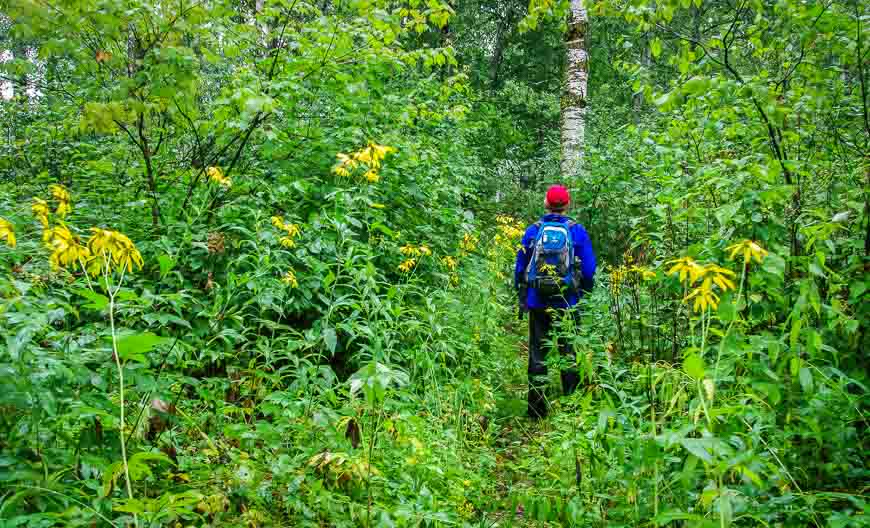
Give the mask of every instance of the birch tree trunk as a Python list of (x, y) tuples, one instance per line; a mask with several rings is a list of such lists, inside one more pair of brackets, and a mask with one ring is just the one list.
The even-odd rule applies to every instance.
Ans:
[(566, 180), (577, 175), (581, 166), (584, 154), (585, 120), (588, 71), (588, 56), (586, 48), (587, 13), (582, 0), (571, 0), (566, 41), (567, 54), (566, 77), (561, 102), (562, 111), (561, 144), (562, 149), (561, 166), (562, 177)]

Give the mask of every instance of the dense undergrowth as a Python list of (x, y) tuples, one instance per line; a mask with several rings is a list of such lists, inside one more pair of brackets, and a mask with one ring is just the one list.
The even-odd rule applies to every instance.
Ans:
[(558, 178), (562, 3), (219, 2), (208, 5), (127, 1), (0, 3), (2, 47), (13, 53), (1, 65), (3, 138), (0, 147), (0, 526), (867, 526), (867, 496), (868, 202), (867, 23), (862, 3), (593, 2), (585, 173), (570, 179), (576, 220), (584, 223), (603, 262), (594, 291), (580, 306), (580, 324), (564, 323), (557, 335), (573, 342), (583, 382), (577, 394), (560, 398), (552, 383), (553, 414), (538, 424), (525, 419), (525, 331), (511, 288), (513, 256), (523, 227), (540, 213), (541, 189)]

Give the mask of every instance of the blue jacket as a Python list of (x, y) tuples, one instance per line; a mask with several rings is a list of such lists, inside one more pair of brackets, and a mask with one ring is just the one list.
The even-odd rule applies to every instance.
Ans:
[[(581, 270), (583, 278), (580, 292), (570, 294), (565, 298), (548, 304), (540, 300), (535, 289), (530, 287), (528, 288), (525, 302), (528, 309), (538, 309), (547, 307), (564, 308), (575, 305), (584, 292), (591, 290), (594, 284), (594, 274), (596, 270), (596, 258), (588, 234), (582, 225), (575, 223), (571, 229), (572, 242), (575, 256), (579, 256), (582, 264)], [(532, 250), (538, 233), (538, 228), (537, 224), (532, 224), (526, 230), (522, 240), (522, 247), (518, 252), (515, 265), (514, 286), (518, 289), (524, 280), (524, 274), (532, 254)], [(570, 218), (559, 214), (551, 213), (542, 217), (540, 222), (568, 222)]]

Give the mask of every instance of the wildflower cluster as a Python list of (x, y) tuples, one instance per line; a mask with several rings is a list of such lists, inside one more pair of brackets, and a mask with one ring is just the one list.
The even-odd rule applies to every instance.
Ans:
[(288, 270), (282, 277), (282, 282), (288, 285), (292, 288), (298, 287), (298, 283), (297, 279), (293, 270)]
[(470, 502), (466, 501), (460, 505), (459, 509), (459, 513), (462, 518), (467, 519), (471, 519), (474, 514), (474, 506)]
[(212, 181), (221, 185), (226, 188), (228, 188), (231, 186), (231, 182), (230, 178), (225, 175), (220, 167), (212, 166), (207, 168), (206, 173), (208, 178)]
[(71, 210), (71, 197), (66, 188), (58, 184), (53, 184), (49, 186), (50, 195), (57, 201), (58, 205), (54, 213), (61, 218), (64, 218)]
[(693, 300), (693, 310), (697, 312), (705, 310), (709, 307), (714, 310), (718, 309), (719, 297), (715, 291), (717, 289), (723, 292), (737, 288), (731, 277), (735, 276), (734, 272), (715, 264), (701, 264), (695, 261), (690, 257), (683, 257), (669, 262), (672, 266), (668, 273), (669, 275), (678, 274), (681, 282), (685, 284), (687, 288), (693, 286), (701, 280), (700, 285), (692, 289), (684, 299), (685, 304)]
[(48, 204), (46, 201), (39, 198), (34, 198), (34, 202), (31, 208), (33, 214), (42, 225), (44, 229), (48, 229), (49, 225), (49, 220), (48, 216), (50, 212)]
[[(90, 228), (91, 234), (86, 243), (82, 242), (79, 236), (70, 230), (62, 220), (71, 210), (71, 195), (62, 185), (50, 185), (51, 197), (59, 203), (54, 213), (60, 220), (53, 227), (49, 220), (50, 209), (46, 201), (36, 197), (31, 208), (34, 215), (43, 227), (43, 242), (50, 251), (49, 261), (53, 269), (64, 268), (78, 264), (92, 276), (112, 270), (131, 272), (136, 268), (142, 268), (144, 263), (141, 254), (129, 237), (117, 231), (99, 228)], [(0, 223), (0, 236), (2, 236), (2, 223)]]
[[(613, 296), (618, 296), (624, 284), (629, 283), (636, 284), (638, 279), (646, 281), (656, 278), (656, 274), (648, 268), (634, 264), (630, 265), (624, 264), (612, 269), (609, 275), (610, 281), (610, 291)], [(625, 259), (630, 264), (632, 260), (630, 257)]]
[(479, 241), (478, 237), (466, 232), (460, 242), (460, 247), (463, 254), (467, 254), (472, 252), (476, 250)]
[(79, 237), (73, 234), (65, 225), (60, 224), (44, 231), (43, 240), (46, 246), (51, 252), (49, 260), (53, 269), (61, 267), (66, 267), (72, 264), (80, 263), (84, 266), (91, 255), (90, 251), (87, 246), (81, 244)]
[[(295, 247), (296, 244), (295, 239), (301, 232), (300, 228), (298, 224), (286, 222), (281, 215), (271, 216), (271, 224), (277, 229), (282, 231), (286, 234), (280, 238), (281, 245), (289, 249)], [(284, 274), (281, 279), (283, 283), (293, 288), (298, 288), (298, 282), (294, 270), (290, 269)]]
[(7, 245), (13, 248), (16, 246), (16, 239), (13, 227), (11, 223), (7, 220), (1, 217), (0, 218), (0, 239), (4, 239)]
[(396, 152), (395, 147), (385, 146), (370, 142), (367, 146), (360, 150), (350, 154), (338, 153), (337, 156), (339, 163), (332, 169), (337, 176), (348, 177), (359, 168), (366, 169), (362, 177), (370, 183), (377, 183), (380, 178), (379, 171), (382, 165), (382, 161), (388, 153)]
[(524, 226), (517, 220), (512, 217), (503, 215), (496, 216), (497, 227), (497, 231), (494, 238), (495, 247), (511, 252), (515, 251), (517, 245), (520, 241), (524, 233)]
[(399, 270), (405, 273), (410, 272), (416, 265), (419, 258), (433, 254), (431, 250), (427, 245), (415, 246), (407, 244), (400, 248), (400, 252), (407, 258), (398, 266)]
[(281, 245), (289, 249), (295, 247), (295, 238), (302, 232), (297, 224), (285, 222), (282, 216), (272, 216), (271, 221), (272, 225), (277, 229), (284, 231), (286, 234), (280, 240)]
[(143, 264), (142, 256), (130, 238), (120, 232), (98, 228), (91, 228), (92, 235), (89, 239), (87, 244), (91, 254), (91, 258), (88, 262), (90, 274), (96, 275), (99, 270), (114, 264), (118, 270), (125, 270), (131, 273), (135, 267), (141, 268)]
[(425, 245), (423, 245), (416, 247), (412, 245), (405, 245), (400, 248), (400, 252), (404, 255), (411, 257), (427, 256), (432, 254), (431, 250)]
[(738, 254), (742, 254), (743, 256), (744, 265), (748, 264), (753, 258), (758, 264), (768, 255), (768, 251), (763, 248), (756, 242), (749, 240), (744, 240), (726, 248), (729, 252), (730, 250), (729, 259), (733, 261)]
[(82, 244), (79, 237), (70, 231), (68, 227), (63, 224), (59, 224), (45, 231), (43, 238), (47, 248), (51, 250), (49, 260), (53, 268), (68, 267), (77, 263), (87, 270), (90, 275), (95, 276), (100, 274), (104, 269), (108, 270), (114, 266), (117, 270), (130, 272), (143, 266), (143, 259), (135, 244), (125, 235), (116, 231), (97, 228), (91, 228), (92, 234), (86, 244)]

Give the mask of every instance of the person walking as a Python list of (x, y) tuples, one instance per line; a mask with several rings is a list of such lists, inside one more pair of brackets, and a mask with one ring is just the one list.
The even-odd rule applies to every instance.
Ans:
[[(544, 203), (547, 214), (526, 229), (516, 259), (514, 279), (521, 311), (529, 312), (528, 416), (534, 420), (547, 416), (547, 402), (543, 391), (546, 385), (547, 367), (545, 361), (554, 320), (558, 320), (568, 311), (571, 317), (577, 317), (573, 308), (583, 295), (593, 289), (596, 266), (596, 258), (588, 235), (584, 227), (566, 215), (571, 202), (568, 189), (560, 185), (553, 185), (547, 190)], [(564, 395), (572, 394), (580, 381), (576, 368), (569, 367), (561, 370), (561, 382)], [(564, 339), (557, 339), (557, 349), (573, 365), (577, 355), (572, 353), (572, 345)]]

